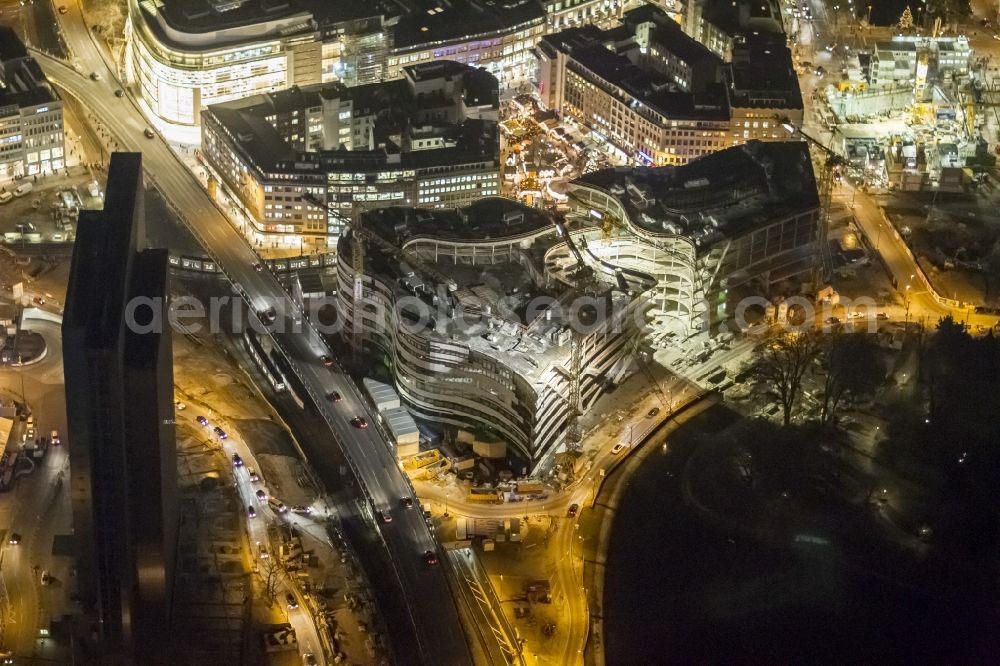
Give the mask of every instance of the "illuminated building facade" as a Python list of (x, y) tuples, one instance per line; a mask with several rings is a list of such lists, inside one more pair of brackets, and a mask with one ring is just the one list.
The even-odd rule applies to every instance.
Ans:
[(297, 88), (213, 106), (203, 113), (202, 150), (210, 167), (239, 199), (262, 233), (309, 236), (334, 244), (346, 221), (357, 217), (361, 211), (384, 206), (419, 205), (430, 207), (453, 207), (499, 193), (498, 85), (492, 74), (456, 62), (443, 61), (405, 67), (403, 79), (351, 87), (336, 83)]
[[(503, 85), (529, 78), (535, 69), (531, 51), (546, 26), (546, 9), (536, 0), (457, 0), (444, 4), (428, 4), (420, 1), (346, 0), (330, 3), (315, 0), (193, 0), (167, 3), (160, 0), (130, 0), (125, 63), (126, 77), (153, 114), (169, 122), (191, 125), (200, 123), (200, 110), (215, 104), (287, 88), (339, 81), (351, 86), (401, 77), (405, 66), (447, 59), (488, 69)], [(589, 0), (595, 6), (606, 0)]]
[(352, 235), (342, 237), (338, 250), (338, 312), (345, 339), (359, 345), (367, 357), (390, 368), (399, 394), (415, 417), (463, 429), (484, 429), (498, 435), (532, 471), (564, 444), (570, 412), (573, 338), (579, 345), (579, 409), (587, 409), (628, 372), (644, 319), (645, 298), (640, 290), (622, 289), (614, 277), (574, 271), (563, 262), (549, 262), (549, 252), (567, 243), (552, 233), (553, 223), (545, 214), (504, 198), (482, 199), (460, 210), (381, 209), (363, 214), (365, 228), (405, 251), (405, 256), (393, 255), (378, 243), (365, 243), (363, 274), (356, 274), (352, 265)]
[[(818, 249), (819, 199), (807, 142), (801, 141), (767, 142), (753, 141), (697, 159), (679, 167), (609, 169), (590, 173), (572, 182), (569, 189), (570, 219), (589, 226), (596, 222), (601, 228), (576, 232), (589, 264), (597, 271), (620, 272), (639, 288), (651, 282), (656, 285), (646, 292), (653, 305), (650, 314), (663, 324), (687, 333), (705, 330), (732, 316), (742, 296), (768, 294), (777, 285), (810, 278)], [(551, 261), (566, 260), (566, 252)]]
[(12, 28), (0, 25), (0, 181), (26, 176), (53, 173), (65, 166), (65, 148), (62, 101), (45, 77), (36, 61), (30, 56)]
[(749, 140), (783, 140), (787, 137), (776, 118), (780, 115), (790, 122), (802, 122), (802, 99), (787, 47), (765, 34), (739, 38), (732, 50), (734, 61), (725, 65), (719, 57), (682, 32), (665, 12), (650, 5), (626, 12), (619, 27), (602, 31), (592, 27), (566, 30), (543, 38), (537, 50), (538, 80), (543, 102), (586, 125), (635, 163), (645, 165), (676, 165)]

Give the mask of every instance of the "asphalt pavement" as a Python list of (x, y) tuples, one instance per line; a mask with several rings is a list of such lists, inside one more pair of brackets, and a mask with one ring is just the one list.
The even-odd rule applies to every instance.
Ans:
[[(133, 99), (113, 96), (118, 84), (88, 36), (81, 38), (76, 31), (65, 31), (82, 71), (39, 52), (34, 54), (52, 83), (85, 103), (123, 150), (141, 152), (148, 182), (158, 189), (256, 312), (274, 306), (277, 312), (274, 338), (309, 391), (334, 435), (328, 445), (342, 447), (353, 463), (353, 467), (370, 500), (370, 509), (386, 511), (394, 520), (378, 527), (388, 548), (408, 606), (423, 662), (434, 664), (467, 664), (472, 659), (445, 576), (439, 567), (425, 567), (421, 554), (437, 547), (420, 512), (399, 509), (399, 499), (413, 492), (377, 428), (354, 429), (348, 421), (355, 416), (364, 416), (369, 423), (376, 423), (350, 378), (340, 370), (325, 367), (319, 356), (333, 354), (314, 328), (302, 325), (299, 308), (293, 305), (272, 274), (253, 269), (259, 259), (236, 228), (221, 213), (182, 162), (161, 138), (148, 139), (142, 134), (147, 125)], [(336, 389), (344, 399), (334, 407), (324, 395)], [(95, 82), (84, 72), (97, 72), (101, 77)]]

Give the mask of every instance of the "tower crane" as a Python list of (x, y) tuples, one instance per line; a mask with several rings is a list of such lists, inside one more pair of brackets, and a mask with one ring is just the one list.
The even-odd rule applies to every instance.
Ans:
[(817, 255), (817, 262), (814, 268), (814, 283), (817, 284), (829, 274), (832, 262), (827, 241), (827, 233), (831, 209), (833, 185), (842, 179), (844, 169), (848, 164), (847, 160), (828, 146), (803, 131), (801, 127), (791, 122), (789, 118), (782, 116), (775, 116), (784, 129), (792, 136), (799, 136), (821, 152), (824, 158), (818, 186), (820, 205), (820, 213), (816, 231), (819, 248)]
[(360, 355), (362, 343), (363, 291), (364, 259), (365, 259), (364, 243), (369, 242), (378, 246), (382, 251), (400, 261), (408, 264), (439, 284), (445, 286), (450, 294), (458, 290), (457, 283), (410, 252), (365, 226), (362, 215), (356, 219), (346, 222), (351, 231), (351, 256), (353, 276), (352, 327), (352, 348), (356, 358)]

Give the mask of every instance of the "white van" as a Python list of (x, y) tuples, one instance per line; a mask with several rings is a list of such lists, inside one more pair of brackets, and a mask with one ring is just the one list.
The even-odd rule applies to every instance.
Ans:
[(12, 200), (15, 197), (12, 193), (4, 191), (5, 192), (0, 192), (0, 204), (6, 203)]
[(33, 190), (33, 183), (27, 182), (29, 183), (23, 183), (16, 188), (14, 192), (14, 196), (19, 197), (25, 196)]

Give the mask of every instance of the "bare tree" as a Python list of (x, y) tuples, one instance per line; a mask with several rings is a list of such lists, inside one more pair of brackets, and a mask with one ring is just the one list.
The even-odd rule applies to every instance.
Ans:
[(776, 399), (782, 407), (783, 415), (783, 422), (786, 426), (790, 424), (791, 416), (800, 395), (803, 375), (820, 350), (820, 334), (814, 330), (786, 332), (776, 339), (770, 342), (758, 351), (758, 359), (755, 365), (755, 378), (758, 389)]
[(273, 604), (277, 597), (277, 591), (281, 578), (282, 569), (280, 564), (275, 557), (270, 557), (260, 560), (260, 573), (262, 581), (264, 585), (264, 593), (268, 601), (269, 606)]

